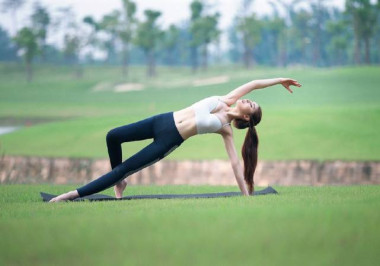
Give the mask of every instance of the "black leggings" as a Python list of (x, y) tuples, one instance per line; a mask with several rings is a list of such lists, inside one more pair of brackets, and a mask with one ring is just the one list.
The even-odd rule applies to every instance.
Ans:
[[(81, 197), (99, 192), (112, 186), (128, 176), (146, 167), (155, 163), (165, 157), (175, 149), (181, 145), (184, 140), (179, 133), (174, 121), (173, 112), (160, 114), (131, 124), (115, 128), (109, 131), (106, 138), (112, 171), (85, 185), (77, 189), (79, 196)], [(122, 162), (122, 154), (121, 143), (126, 142), (148, 139), (153, 138), (153, 142), (131, 157)]]

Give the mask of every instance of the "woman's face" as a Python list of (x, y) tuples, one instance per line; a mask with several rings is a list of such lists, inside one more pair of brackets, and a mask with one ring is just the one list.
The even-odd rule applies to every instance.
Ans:
[(248, 99), (240, 99), (237, 101), (237, 105), (236, 105), (239, 111), (244, 115), (248, 115), (248, 116), (255, 112), (258, 109), (259, 105), (255, 102), (252, 101)]

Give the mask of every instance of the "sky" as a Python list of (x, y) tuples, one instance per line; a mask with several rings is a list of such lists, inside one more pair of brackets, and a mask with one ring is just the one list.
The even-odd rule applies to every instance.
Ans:
[[(189, 19), (190, 15), (190, 3), (194, 0), (133, 0), (137, 5), (137, 16), (140, 20), (144, 19), (143, 11), (147, 9), (157, 10), (163, 12), (157, 23), (165, 30), (170, 24), (178, 24)], [(39, 0), (38, 2), (47, 8), (51, 12), (62, 7), (71, 7), (78, 19), (78, 21), (89, 15), (93, 16), (97, 21), (104, 15), (111, 12), (116, 9), (120, 9), (122, 5), (120, 0)], [(238, 15), (242, 0), (206, 0), (209, 6), (208, 10), (212, 13), (219, 12), (221, 16), (219, 27), (222, 31), (226, 31), (231, 24), (234, 17)], [(26, 4), (17, 14), (17, 28), (20, 29), (21, 27), (29, 24), (29, 18), (33, 9), (33, 5), (37, 0), (27, 0)], [(1, 9), (0, 18), (0, 25), (8, 31), (12, 36), (17, 31), (12, 23), (13, 19), (10, 13)], [(271, 13), (271, 8), (269, 4), (269, 0), (255, 0), (251, 9), (259, 16), (263, 16)], [(323, 2), (328, 6), (335, 6), (343, 10), (345, 0), (327, 0)], [(227, 40), (227, 35), (222, 33), (222, 50)], [(57, 43), (52, 36), (48, 43)], [(306, 2), (316, 0), (303, 0)], [(293, 0), (283, 0), (289, 2)]]

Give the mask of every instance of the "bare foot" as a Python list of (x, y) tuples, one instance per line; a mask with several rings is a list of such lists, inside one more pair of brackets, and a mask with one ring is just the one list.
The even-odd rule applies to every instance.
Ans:
[(51, 199), (49, 202), (55, 202), (71, 200), (76, 198), (80, 196), (79, 195), (77, 191), (78, 190), (73, 190), (75, 191), (71, 191), (60, 195), (56, 197)]
[(123, 191), (124, 191), (127, 185), (127, 181), (125, 179), (117, 183), (116, 184), (114, 187), (115, 194), (116, 198), (122, 198)]

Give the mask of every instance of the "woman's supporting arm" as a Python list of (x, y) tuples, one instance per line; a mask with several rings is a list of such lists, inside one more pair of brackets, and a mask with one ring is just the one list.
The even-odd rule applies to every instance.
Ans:
[(238, 185), (243, 195), (248, 196), (249, 196), (248, 188), (244, 179), (243, 171), (239, 161), (233, 140), (232, 131), (228, 134), (227, 134), (222, 135), (225, 145), (226, 150), (229, 157), (234, 174)]
[(279, 84), (282, 84), (290, 93), (294, 92), (290, 89), (290, 85), (301, 87), (301, 84), (298, 83), (298, 81), (292, 79), (286, 78), (275, 78), (273, 79), (254, 80), (252, 81), (247, 83), (240, 86), (229, 93), (223, 97), (223, 101), (224, 101), (229, 105), (235, 104), (237, 100), (244, 96), (245, 95), (256, 89), (260, 89)]

